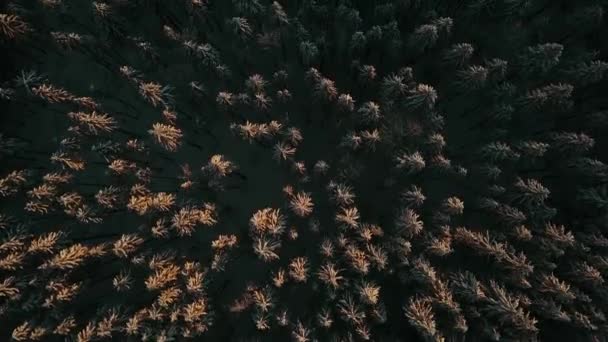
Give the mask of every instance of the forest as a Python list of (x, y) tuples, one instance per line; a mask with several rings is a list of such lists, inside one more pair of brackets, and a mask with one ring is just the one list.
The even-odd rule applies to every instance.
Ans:
[(608, 342), (608, 72), (607, 0), (9, 0), (0, 2), (0, 330), (0, 341), (203, 341), (388, 342), (577, 341)]

